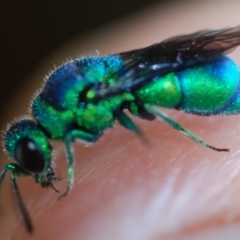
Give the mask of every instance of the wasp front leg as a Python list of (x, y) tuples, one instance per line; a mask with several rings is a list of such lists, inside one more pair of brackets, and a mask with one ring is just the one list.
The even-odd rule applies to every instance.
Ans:
[(68, 167), (67, 172), (67, 177), (68, 181), (66, 190), (65, 191), (59, 198), (61, 198), (67, 196), (73, 185), (74, 179), (74, 171), (75, 159), (75, 155), (74, 151), (73, 142), (76, 140), (81, 140), (85, 142), (95, 142), (102, 134), (103, 133), (95, 134), (89, 133), (85, 131), (79, 130), (73, 130), (65, 136), (65, 147), (67, 163)]
[(0, 174), (0, 184), (1, 184), (8, 170), (9, 171), (11, 172), (10, 176), (10, 180), (12, 185), (12, 187), (18, 206), (23, 217), (24, 222), (27, 230), (30, 234), (31, 233), (33, 232), (33, 227), (32, 222), (24, 203), (17, 184), (16, 177), (17, 176), (29, 176), (30, 174), (23, 169), (20, 165), (13, 163), (8, 163), (3, 169)]

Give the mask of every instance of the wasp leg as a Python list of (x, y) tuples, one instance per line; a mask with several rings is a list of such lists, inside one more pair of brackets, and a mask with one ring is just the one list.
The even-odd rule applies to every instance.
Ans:
[(9, 171), (11, 172), (10, 179), (15, 197), (19, 208), (24, 220), (25, 225), (28, 232), (31, 233), (33, 232), (33, 227), (32, 222), (24, 203), (17, 184), (16, 177), (17, 176), (28, 176), (29, 174), (21, 168), (18, 164), (10, 163), (3, 168), (3, 169), (0, 174), (0, 185), (3, 180), (8, 170)]
[(123, 111), (122, 111), (118, 113), (117, 116), (118, 121), (122, 126), (138, 135), (144, 143), (147, 143), (148, 142), (146, 137), (140, 129), (134, 122), (131, 118), (126, 115)]
[(68, 164), (67, 177), (68, 180), (67, 187), (64, 193), (60, 195), (60, 199), (63, 197), (67, 196), (72, 187), (74, 180), (74, 171), (75, 157), (73, 145), (72, 143), (77, 139), (88, 142), (93, 142), (97, 140), (102, 134), (95, 135), (81, 130), (72, 130), (65, 138), (65, 147), (67, 163)]
[(217, 148), (213, 146), (210, 145), (202, 140), (197, 136), (187, 129), (183, 127), (177, 122), (170, 118), (167, 114), (163, 112), (158, 108), (154, 106), (149, 106), (151, 107), (146, 107), (147, 111), (154, 115), (161, 120), (175, 129), (183, 133), (193, 140), (199, 144), (203, 145), (205, 147), (212, 149), (216, 151), (229, 151), (229, 149), (223, 148)]
[(155, 119), (156, 118), (155, 115), (152, 114), (148, 111), (146, 109), (143, 104), (132, 102), (131, 102), (128, 107), (128, 110), (134, 115), (146, 120), (151, 121)]
[(123, 111), (122, 111), (117, 114), (117, 116), (118, 122), (123, 126), (129, 130), (137, 134), (140, 134), (141, 136), (142, 133), (140, 129), (138, 127), (132, 120), (131, 118), (126, 115)]

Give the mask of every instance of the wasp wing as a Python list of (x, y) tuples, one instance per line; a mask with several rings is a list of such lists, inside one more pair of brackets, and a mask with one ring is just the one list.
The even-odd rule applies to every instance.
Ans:
[(111, 96), (117, 95), (129, 90), (132, 90), (137, 88), (143, 84), (149, 82), (155, 78), (162, 76), (170, 72), (177, 71), (194, 66), (198, 64), (206, 63), (232, 51), (240, 44), (240, 26), (233, 28), (229, 28), (212, 31), (208, 30), (200, 31), (191, 34), (178, 36), (167, 39), (157, 44), (144, 48), (121, 53), (119, 55), (124, 61), (124, 66), (117, 72), (113, 74), (112, 79), (117, 79), (115, 83), (110, 85), (107, 80), (93, 87), (95, 94), (95, 100), (99, 100)]

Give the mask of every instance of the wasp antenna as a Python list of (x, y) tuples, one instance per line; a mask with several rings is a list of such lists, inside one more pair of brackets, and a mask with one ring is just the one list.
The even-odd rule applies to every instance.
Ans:
[[(29, 215), (24, 203), (21, 196), (16, 180), (15, 174), (13, 172), (10, 177), (13, 190), (18, 205), (24, 220), (25, 225), (28, 232), (31, 233), (33, 232), (33, 227), (32, 222)], [(1, 177), (0, 179), (1, 181)]]
[(187, 129), (183, 127), (177, 122), (172, 119), (165, 113), (155, 106), (152, 106), (145, 109), (154, 115), (161, 120), (173, 128), (181, 132), (197, 143), (202, 145), (203, 146), (211, 149), (217, 151), (225, 151), (225, 152), (229, 151), (229, 149), (223, 148), (217, 148), (213, 146), (209, 145), (209, 144), (202, 140), (190, 131)]
[(56, 188), (55, 187), (51, 182), (50, 185), (50, 186), (55, 192), (60, 193), (60, 191)]

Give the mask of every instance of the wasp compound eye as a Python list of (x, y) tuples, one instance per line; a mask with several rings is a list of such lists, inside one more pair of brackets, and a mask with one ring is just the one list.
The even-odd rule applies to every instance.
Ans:
[(15, 157), (16, 161), (26, 170), (33, 173), (41, 173), (44, 169), (44, 167), (45, 163), (43, 154), (41, 150), (37, 145), (35, 142), (28, 138), (23, 138), (16, 144)]

